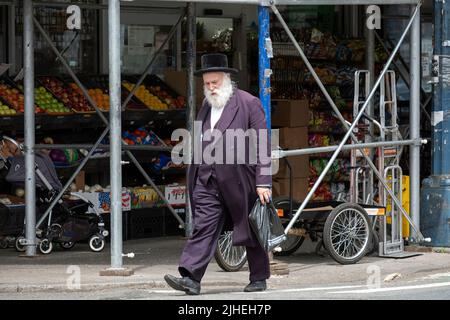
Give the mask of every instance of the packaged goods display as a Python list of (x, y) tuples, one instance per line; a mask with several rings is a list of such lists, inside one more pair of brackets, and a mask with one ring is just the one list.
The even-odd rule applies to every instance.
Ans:
[[(339, 145), (346, 131), (339, 119), (334, 113), (323, 93), (317, 85), (313, 76), (286, 35), (282, 27), (275, 25), (271, 29), (271, 36), (273, 41), (274, 55), (271, 66), (273, 71), (273, 81), (271, 81), (273, 99), (284, 99), (288, 101), (304, 99), (309, 101), (308, 147), (321, 147)], [(313, 27), (299, 27), (291, 30), (331, 98), (346, 121), (352, 122), (354, 75), (356, 70), (360, 69), (364, 62), (365, 46), (365, 41), (361, 39), (341, 39), (329, 32), (325, 32)], [(349, 151), (343, 151), (339, 155), (313, 196), (314, 201), (336, 200), (338, 197), (345, 196), (349, 186)], [(309, 160), (309, 185), (312, 186), (326, 166), (330, 158), (331, 153), (311, 154)], [(381, 53), (376, 58), (379, 62), (383, 57)]]

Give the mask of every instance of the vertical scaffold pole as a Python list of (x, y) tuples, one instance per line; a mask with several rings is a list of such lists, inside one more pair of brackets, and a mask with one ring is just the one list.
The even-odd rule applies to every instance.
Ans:
[[(188, 2), (187, 21), (188, 34), (186, 55), (188, 79), (187, 88), (187, 115), (186, 123), (191, 137), (194, 137), (194, 126), (196, 106), (195, 85), (194, 71), (196, 66), (196, 16), (195, 12), (196, 8), (196, 3)], [(190, 206), (189, 193), (187, 192), (185, 217), (185, 236), (187, 237), (191, 236), (193, 231), (192, 210)], [(195, 141), (192, 138), (188, 148), (189, 148), (188, 155), (189, 153), (188, 159), (192, 159), (194, 145)]]
[[(365, 34), (366, 40), (366, 67), (369, 72), (369, 92), (372, 88), (374, 83), (375, 75), (375, 30), (370, 28), (365, 24), (364, 25)], [(373, 200), (374, 192), (373, 188), (374, 182), (373, 172), (369, 170), (368, 185), (368, 194), (370, 194)], [(372, 122), (370, 122), (369, 127), (369, 133), (370, 134), (366, 135), (365, 142), (372, 142), (372, 138), (374, 135), (374, 126)], [(372, 117), (374, 116), (374, 104), (371, 100), (367, 109), (367, 114)], [(372, 148), (370, 151), (370, 158), (373, 159), (374, 157), (374, 151)], [(368, 92), (364, 93), (368, 95)], [(366, 11), (367, 13), (367, 6)]]
[(266, 117), (267, 126), (270, 131), (271, 125), (270, 100), (270, 74), (271, 76), (270, 62), (267, 50), (266, 42), (270, 37), (270, 16), (269, 7), (259, 6), (258, 9), (258, 17), (259, 25), (258, 23), (259, 49), (259, 97), (261, 101)]
[(24, 65), (24, 79), (25, 103), (24, 110), (25, 146), (25, 191), (26, 213), (26, 224), (25, 228), (26, 234), (26, 256), (34, 256), (36, 253), (36, 232), (35, 228), (36, 222), (36, 200), (35, 177), (35, 157), (34, 153), (35, 135), (35, 119), (34, 96), (34, 46), (33, 9), (31, 0), (24, 0), (23, 4), (24, 14), (24, 39), (23, 43)]
[(109, 72), (110, 106), (110, 167), (111, 201), (111, 269), (122, 269), (122, 179), (121, 156), (122, 149), (121, 146), (121, 87), (120, 40), (120, 5), (119, 0), (108, 0), (108, 30), (109, 52)]
[[(411, 29), (410, 38), (410, 110), (409, 114), (410, 118), (410, 139), (420, 139), (420, 118), (421, 112), (420, 108), (421, 82), (421, 73), (420, 66), (421, 61), (420, 56), (421, 52), (420, 29), (420, 11), (414, 19)], [(410, 211), (411, 217), (416, 226), (420, 226), (420, 144), (410, 145), (409, 163), (410, 165)], [(413, 232), (412, 236), (415, 240), (418, 236)], [(415, 6), (411, 6), (411, 10), (414, 11)]]

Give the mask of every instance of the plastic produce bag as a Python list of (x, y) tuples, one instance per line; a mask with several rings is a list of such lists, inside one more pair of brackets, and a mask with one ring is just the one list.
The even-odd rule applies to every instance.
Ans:
[(286, 240), (286, 237), (282, 223), (277, 214), (277, 211), (272, 202), (263, 205), (258, 198), (255, 203), (249, 215), (249, 222), (252, 229), (256, 235), (261, 245), (265, 250), (267, 252), (272, 250)]

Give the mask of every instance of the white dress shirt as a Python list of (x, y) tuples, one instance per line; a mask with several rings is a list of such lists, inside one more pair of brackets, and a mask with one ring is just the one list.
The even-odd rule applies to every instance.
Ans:
[(218, 121), (220, 118), (223, 111), (224, 107), (221, 108), (211, 107), (210, 119), (211, 125), (211, 130), (213, 129), (215, 125)]

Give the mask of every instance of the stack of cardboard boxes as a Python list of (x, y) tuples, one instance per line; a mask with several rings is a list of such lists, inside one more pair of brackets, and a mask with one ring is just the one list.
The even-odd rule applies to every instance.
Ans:
[[(297, 149), (308, 148), (309, 100), (272, 100), (272, 114), (271, 119), (272, 125), (272, 129), (279, 129), (279, 145), (284, 150), (293, 150)], [(278, 172), (273, 172), (273, 197), (284, 196), (289, 196), (290, 176), (290, 172), (285, 160), (289, 162), (292, 172), (292, 190), (293, 200), (302, 201), (306, 197), (308, 189), (309, 165), (309, 155), (302, 156), (292, 156), (285, 158), (279, 160), (279, 164)], [(276, 165), (272, 167), (276, 169)]]

